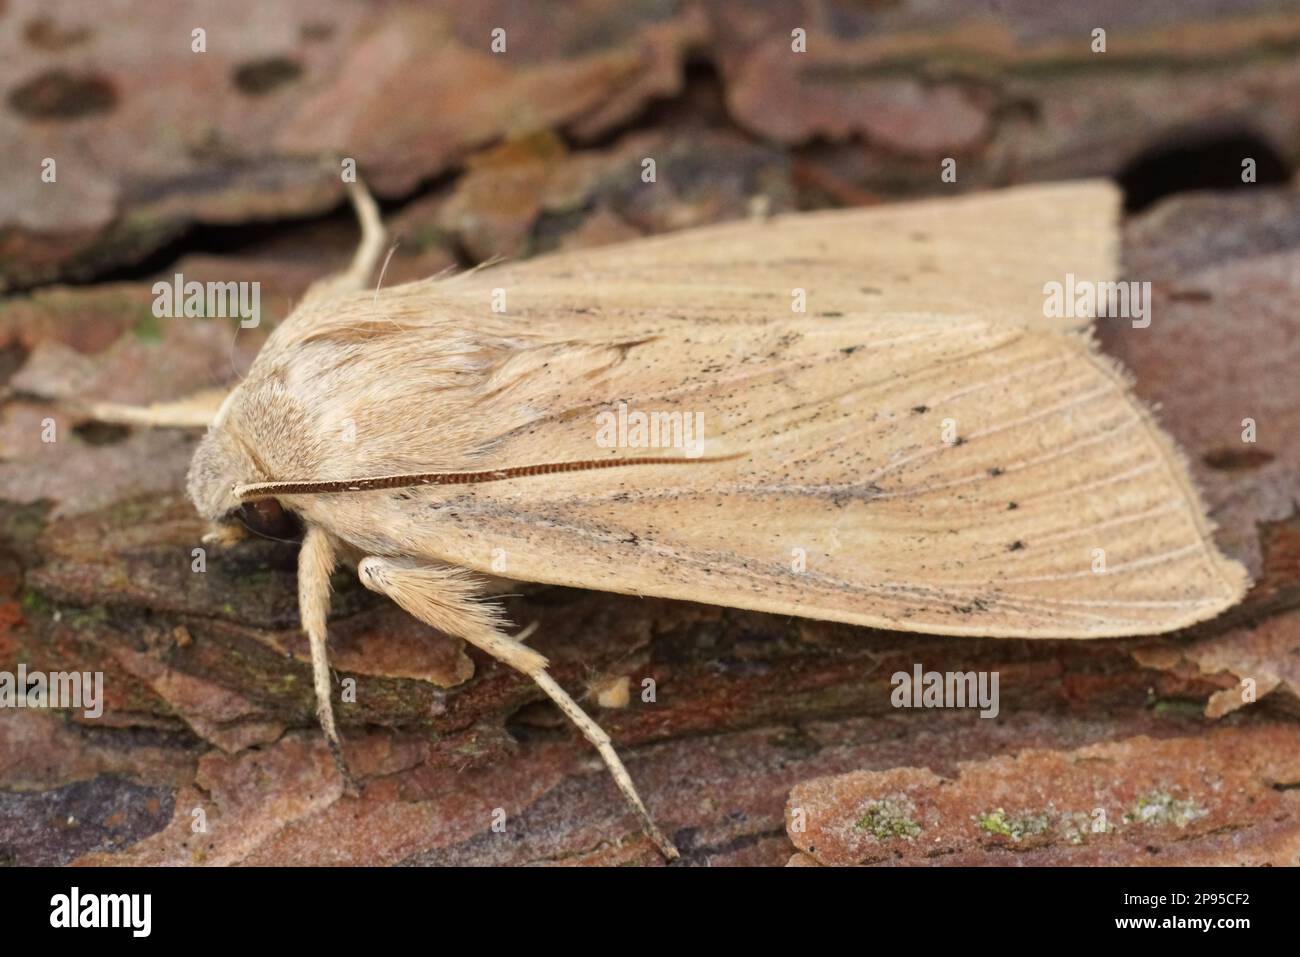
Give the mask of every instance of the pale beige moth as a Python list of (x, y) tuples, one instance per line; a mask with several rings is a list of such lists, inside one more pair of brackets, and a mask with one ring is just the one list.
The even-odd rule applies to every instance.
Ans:
[[(134, 410), (97, 406), (101, 418), (210, 426), (193, 459), (188, 492), (220, 541), (232, 541), (242, 526), (273, 534), (291, 517), (305, 529), (299, 562), (299, 606), (311, 646), (320, 720), (343, 771), (325, 642), (331, 572), (340, 561), (355, 565), (361, 581), (423, 621), (528, 673), (597, 746), (649, 835), (669, 857), (676, 851), (652, 821), (604, 733), (548, 675), (546, 659), (513, 635), (481, 584), (488, 574), (517, 580), (695, 601), (909, 632), (1017, 638), (1098, 638), (1167, 632), (1210, 618), (1240, 600), (1249, 582), (1242, 566), (1221, 554), (1185, 462), (1113, 361), (1098, 351), (1089, 320), (1045, 317), (1045, 285), (1066, 279), (1105, 283), (1117, 275), (1119, 195), (1111, 184), (1090, 182), (1026, 187), (967, 197), (744, 221), (511, 263), (384, 289), (371, 286), (386, 242), (373, 201), (354, 191), (364, 238), (348, 272), (318, 283), (271, 335), (246, 376), (218, 407), (197, 400)], [(693, 449), (599, 441), (616, 408), (698, 423)]]

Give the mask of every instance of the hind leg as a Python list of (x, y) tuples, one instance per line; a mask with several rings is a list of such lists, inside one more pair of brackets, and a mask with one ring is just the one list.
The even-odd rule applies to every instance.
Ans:
[(478, 585), (463, 572), (451, 568), (415, 565), (389, 559), (368, 557), (357, 566), (360, 579), (368, 588), (386, 595), (411, 615), (442, 631), (458, 636), (532, 678), (594, 745), (646, 833), (668, 859), (678, 858), (678, 851), (656, 826), (604, 730), (599, 727), (548, 674), (546, 658), (498, 629), (503, 623), (497, 609), (480, 601)]

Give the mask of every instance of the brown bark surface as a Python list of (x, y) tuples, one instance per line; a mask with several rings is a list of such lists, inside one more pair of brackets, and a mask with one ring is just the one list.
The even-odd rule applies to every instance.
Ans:
[[(505, 603), (516, 624), (540, 623), (534, 645), (613, 737), (650, 808), (690, 863), (1300, 863), (1300, 192), (1290, 178), (1300, 153), (1300, 16), (1265, 2), (1201, 2), (1154, 10), (1012, 2), (957, 22), (889, 4), (588, 3), (583, 15), (543, 16), (540, 4), (386, 5), (374, 11), (338, 0), (293, 0), (272, 24), (252, 1), (223, 4), (205, 55), (190, 53), (190, 20), (152, 3), (114, 30), (45, 15), (39, 2), (0, 2), (0, 153), (0, 428), (0, 669), (104, 671), (103, 717), (35, 710), (0, 711), (0, 863), (657, 863), (596, 756), (526, 679), (415, 622), (340, 572), (330, 626), (333, 669), (357, 688), (338, 716), (361, 796), (344, 796), (315, 720), (307, 642), (297, 629), (294, 546), (261, 541), (206, 553), (206, 572), (191, 570), (203, 526), (181, 492), (196, 433), (107, 427), (77, 415), (77, 397), (144, 403), (234, 381), (309, 282), (346, 262), (355, 237), (329, 156), (353, 156), (382, 199), (398, 247), (386, 283), (503, 257), (600, 243), (748, 214), (758, 197), (772, 211), (874, 202), (1037, 179), (1115, 175), (1138, 207), (1125, 223), (1124, 272), (1155, 287), (1151, 328), (1103, 321), (1099, 335), (1187, 454), (1229, 553), (1247, 563), (1257, 583), (1242, 606), (1210, 624), (1161, 638), (1082, 642), (954, 639), (878, 631), (665, 601), (527, 586)], [(154, 319), (152, 281), (178, 271), (188, 279), (262, 281), (263, 326), (244, 331), (223, 320)], [(1001, 714), (892, 708), (891, 674), (925, 670), (1000, 672)], [(1244, 155), (1258, 159), (1261, 182), (1229, 192)], [(508, 26), (509, 60), (486, 52), (491, 29)], [(788, 56), (792, 27), (809, 31), (807, 59)], [(659, 158), (657, 188), (641, 188), (642, 157)], [(41, 158), (59, 156), (58, 185), (39, 182)], [(1093, 25), (1109, 29), (1109, 54), (1088, 51)], [(958, 185), (939, 183), (939, 161), (958, 158)], [(1257, 442), (1242, 443), (1245, 418), (1256, 421)]]

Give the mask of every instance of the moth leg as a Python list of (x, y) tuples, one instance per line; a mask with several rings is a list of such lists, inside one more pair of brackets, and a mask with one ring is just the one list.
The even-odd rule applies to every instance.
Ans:
[[(181, 399), (138, 406), (108, 402), (89, 402), (80, 404), (80, 410), (93, 419), (107, 423), (151, 427), (206, 428), (214, 421), (230, 391), (223, 389), (207, 389)], [(385, 248), (386, 235), (378, 205), (362, 183), (348, 183), (347, 191), (361, 230), (361, 240), (350, 264), (344, 272), (316, 281), (305, 293), (303, 301), (329, 299), (344, 293), (358, 291), (366, 287)]]
[[(107, 423), (149, 427), (205, 428), (212, 424), (229, 393), (227, 389), (206, 389), (181, 399), (138, 406), (108, 402), (88, 402), (80, 404), (80, 410), (94, 420)], [(347, 184), (347, 191), (361, 230), (361, 240), (350, 264), (344, 272), (318, 280), (305, 293), (303, 301), (329, 299), (344, 293), (358, 291), (366, 287), (385, 249), (386, 233), (377, 203), (362, 183)]]
[(332, 689), (327, 650), (327, 618), (331, 595), (330, 575), (336, 563), (334, 549), (327, 532), (317, 526), (309, 526), (299, 553), (298, 572), (299, 606), (301, 623), (310, 643), (318, 718), (328, 742), (331, 754), (349, 793), (355, 793), (357, 788), (344, 760), (332, 707)]
[(364, 586), (386, 595), (407, 612), (437, 629), (462, 638), (506, 664), (527, 674), (562, 710), (597, 749), (623, 795), (637, 815), (644, 830), (666, 858), (676, 859), (679, 853), (654, 823), (607, 735), (548, 674), (546, 657), (499, 631), (503, 622), (498, 609), (481, 601), (478, 583), (460, 570), (446, 567), (420, 566), (396, 560), (368, 556), (358, 564), (358, 574)]
[(225, 389), (206, 389), (180, 399), (139, 406), (110, 402), (84, 402), (78, 404), (78, 410), (97, 421), (115, 424), (149, 427), (206, 428), (211, 424), (230, 392)]
[(348, 194), (361, 229), (361, 239), (348, 270), (342, 276), (357, 290), (364, 288), (372, 275), (386, 244), (386, 233), (377, 203), (364, 185), (360, 181), (348, 184)]
[(234, 522), (211, 524), (200, 540), (206, 545), (211, 545), (220, 548), (229, 548), (249, 537), (249, 533), (243, 524)]
[(323, 278), (312, 284), (304, 295), (303, 303), (315, 300), (326, 300), (346, 293), (359, 291), (367, 287), (386, 245), (387, 237), (377, 203), (364, 185), (359, 181), (347, 184), (347, 192), (360, 227), (361, 237), (358, 247), (348, 268), (343, 272)]

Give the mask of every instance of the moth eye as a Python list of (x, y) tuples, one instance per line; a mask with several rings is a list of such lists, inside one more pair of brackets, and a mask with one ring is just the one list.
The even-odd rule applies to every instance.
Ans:
[(261, 499), (243, 503), (236, 513), (240, 521), (253, 533), (266, 538), (291, 541), (295, 541), (301, 538), (301, 525), (293, 514), (284, 510), (276, 499)]

